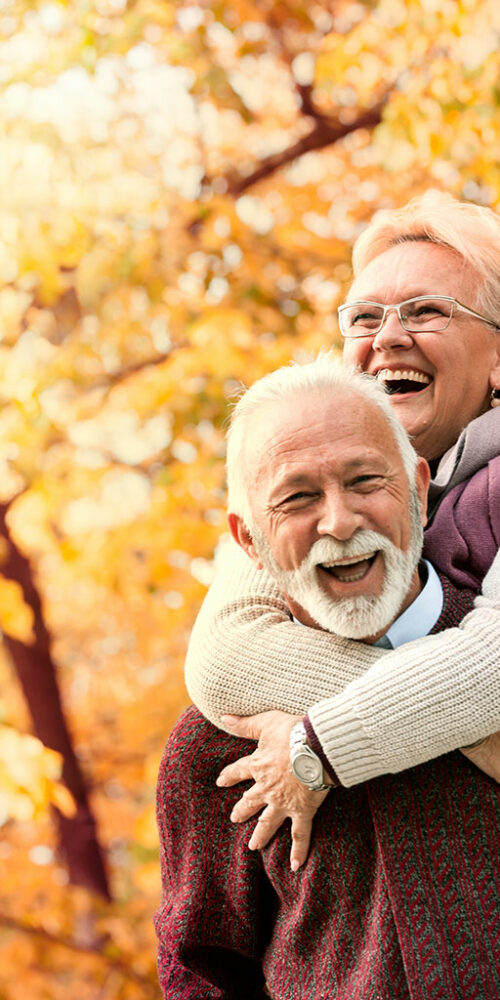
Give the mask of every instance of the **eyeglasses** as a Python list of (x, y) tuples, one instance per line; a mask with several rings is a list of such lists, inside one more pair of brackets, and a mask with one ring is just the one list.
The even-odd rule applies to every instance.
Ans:
[(343, 304), (338, 309), (339, 322), (342, 335), (346, 338), (353, 338), (375, 336), (382, 328), (390, 311), (396, 310), (401, 325), (405, 331), (412, 333), (444, 331), (448, 326), (456, 309), (471, 315), (496, 328), (497, 324), (486, 317), (463, 305), (453, 297), (437, 295), (417, 296), (396, 304), (383, 305), (375, 302), (362, 300)]

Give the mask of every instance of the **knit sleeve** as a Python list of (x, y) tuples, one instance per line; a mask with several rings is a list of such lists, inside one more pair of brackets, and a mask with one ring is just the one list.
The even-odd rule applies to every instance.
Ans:
[(208, 596), (194, 629), (187, 660), (187, 682), (189, 693), (202, 712), (218, 724), (224, 712), (246, 715), (275, 708), (294, 713), (307, 712), (332, 768), (344, 785), (351, 785), (384, 773), (402, 770), (472, 742), (500, 729), (499, 651), (500, 647), (500, 555), (495, 560), (474, 609), (459, 626), (437, 635), (427, 637), (388, 653), (359, 642), (354, 643), (318, 630), (292, 624), (286, 605), (273, 583), (234, 546), (229, 546), (224, 565)]
[(500, 691), (499, 672), (500, 628), (500, 553), (483, 582), (483, 594), (476, 599), (474, 608), (458, 626), (406, 645), (388, 654), (364, 675), (350, 685), (338, 696), (318, 702), (309, 709), (309, 718), (329, 762), (342, 784), (352, 785), (386, 773), (396, 773), (473, 742), (500, 729)]
[(269, 885), (264, 876), (260, 854), (247, 849), (251, 828), (229, 822), (229, 814), (242, 789), (220, 790), (214, 785), (221, 768), (238, 757), (241, 745), (215, 729), (192, 707), (179, 720), (169, 740), (160, 766), (157, 794), (157, 805), (162, 883), (162, 900), (155, 917), (155, 926), (158, 938), (158, 973), (164, 997), (169, 1000), (239, 1000), (243, 982), (248, 1000), (267, 1000), (261, 961), (269, 913), (273, 912)]
[(248, 715), (258, 712), (277, 708), (294, 714), (302, 713), (315, 701), (338, 693), (380, 658), (382, 651), (361, 642), (353, 643), (330, 633), (293, 624), (287, 605), (275, 584), (265, 572), (258, 570), (235, 543), (229, 542), (219, 563), (219, 572), (206, 597), (192, 631), (186, 662), (186, 682), (190, 697), (207, 718), (222, 728), (221, 715), (225, 713)]

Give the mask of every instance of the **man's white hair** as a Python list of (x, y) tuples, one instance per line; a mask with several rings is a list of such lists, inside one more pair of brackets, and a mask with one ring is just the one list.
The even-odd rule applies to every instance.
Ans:
[[(377, 406), (383, 413), (398, 446), (410, 485), (414, 486), (417, 457), (406, 432), (393, 413), (386, 390), (371, 376), (341, 364), (330, 352), (323, 352), (314, 360), (304, 364), (292, 363), (268, 374), (257, 381), (241, 395), (232, 412), (227, 438), (227, 459), (228, 509), (242, 518), (251, 531), (253, 523), (250, 494), (254, 471), (249, 465), (247, 442), (252, 433), (255, 416), (262, 408), (275, 403), (290, 404), (293, 412), (299, 394), (303, 395), (324, 391), (330, 395), (350, 393), (357, 398), (361, 397)], [(254, 440), (252, 454), (256, 453)], [(332, 426), (332, 438), (336, 430)]]

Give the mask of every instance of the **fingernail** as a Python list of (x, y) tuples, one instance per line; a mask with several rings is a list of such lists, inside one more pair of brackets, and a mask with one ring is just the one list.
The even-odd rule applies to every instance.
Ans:
[(300, 866), (298, 860), (294, 858), (291, 862), (291, 871), (294, 873), (298, 870)]
[(223, 787), (226, 785), (226, 781), (225, 777), (221, 776), (219, 776), (216, 780), (216, 784)]

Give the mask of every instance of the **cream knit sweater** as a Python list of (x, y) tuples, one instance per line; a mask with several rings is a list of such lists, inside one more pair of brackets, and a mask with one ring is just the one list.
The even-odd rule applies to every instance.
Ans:
[(246, 715), (277, 708), (295, 714), (307, 711), (320, 742), (342, 784), (353, 785), (384, 773), (400, 771), (472, 742), (500, 729), (500, 552), (484, 581), (482, 595), (476, 599), (475, 608), (458, 627), (408, 644), (390, 652), (294, 624), (280, 592), (264, 571), (258, 571), (237, 545), (230, 541), (223, 549), (219, 570), (194, 626), (186, 664), (186, 683), (191, 697), (204, 715), (221, 728), (222, 713)]

